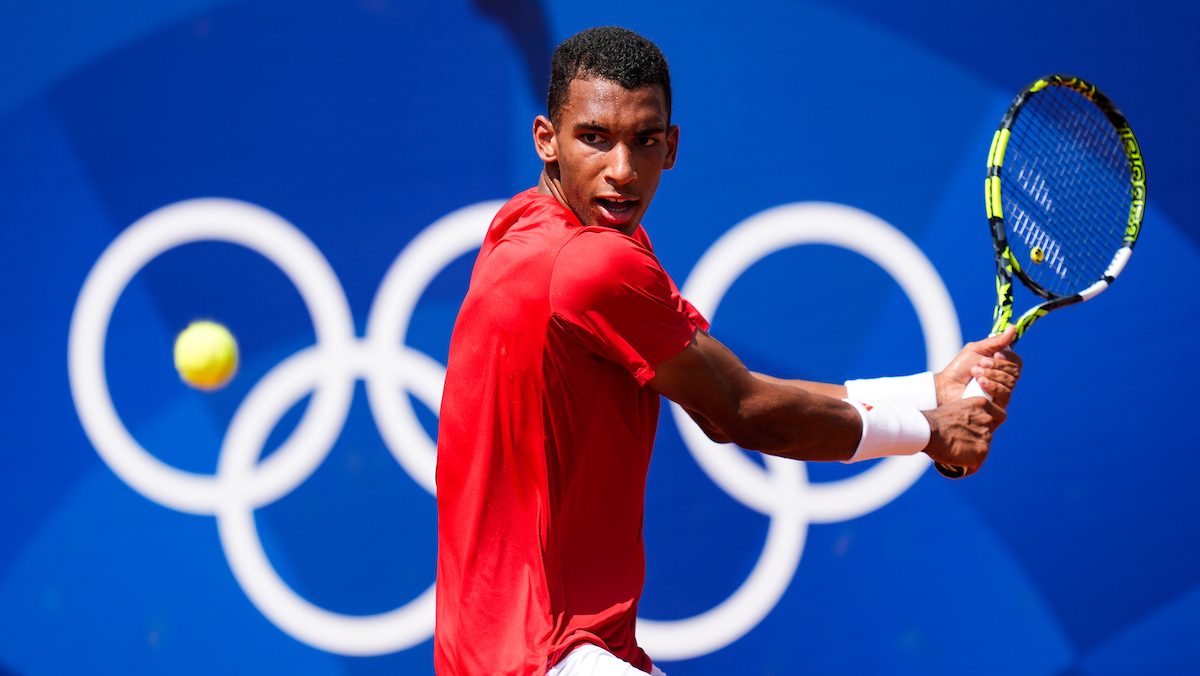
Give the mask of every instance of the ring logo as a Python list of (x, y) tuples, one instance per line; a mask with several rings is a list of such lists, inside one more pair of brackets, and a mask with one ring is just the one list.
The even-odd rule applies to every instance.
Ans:
[[(363, 616), (341, 614), (313, 605), (288, 586), (267, 557), (254, 523), (254, 511), (289, 494), (312, 475), (330, 453), (347, 417), (356, 381), (363, 379), (373, 417), (390, 452), (415, 481), (433, 495), (436, 445), (419, 421), (405, 390), (438, 412), (445, 366), (403, 344), (411, 317), (428, 284), (452, 261), (476, 249), (501, 201), (484, 202), (458, 209), (431, 224), (408, 244), (389, 268), (372, 304), (364, 338), (357, 339), (347, 299), (335, 273), (320, 251), (292, 224), (262, 207), (230, 199), (198, 199), (171, 204), (146, 215), (120, 234), (101, 255), (83, 284), (71, 319), (68, 358), (71, 391), (82, 425), (101, 458), (132, 489), (167, 508), (215, 517), (226, 559), (240, 586), (263, 615), (298, 641), (337, 654), (368, 656), (404, 650), (427, 640), (434, 630), (433, 584), (415, 598), (390, 612)], [(255, 384), (240, 404), (223, 439), (215, 475), (199, 475), (166, 465), (140, 446), (121, 421), (110, 394), (104, 368), (105, 338), (114, 307), (130, 281), (150, 260), (175, 247), (198, 241), (224, 241), (247, 247), (275, 263), (296, 286), (312, 318), (318, 343), (284, 359)], [(765, 468), (749, 460), (736, 448), (711, 442), (678, 406), (671, 406), (675, 422), (690, 453), (713, 481), (738, 501), (771, 519), (763, 552), (747, 580), (724, 602), (694, 617), (675, 620), (638, 620), (639, 639), (651, 655), (666, 660), (696, 657), (720, 649), (748, 633), (776, 606), (798, 569), (809, 523), (828, 523), (856, 518), (888, 503), (912, 485), (929, 464), (923, 456), (889, 458), (850, 479), (809, 484), (804, 464), (766, 456)], [(865, 256), (888, 272), (910, 298), (925, 336), (927, 360), (932, 369), (946, 363), (960, 347), (961, 337), (954, 308), (939, 276), (918, 248), (888, 223), (849, 206), (820, 203), (782, 205), (755, 215), (724, 234), (699, 261), (683, 287), (683, 294), (712, 320), (726, 291), (755, 261), (784, 248), (812, 243), (840, 246)], [(261, 456), (270, 432), (288, 409), (311, 392), (312, 400), (291, 435), (265, 461)]]

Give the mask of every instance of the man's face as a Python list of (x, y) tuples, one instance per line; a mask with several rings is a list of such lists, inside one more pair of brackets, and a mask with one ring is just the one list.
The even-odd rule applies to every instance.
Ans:
[(674, 165), (679, 129), (669, 125), (663, 90), (659, 85), (648, 85), (629, 91), (610, 79), (572, 79), (556, 125), (552, 125), (542, 116), (535, 125), (535, 140), (542, 158), (557, 165), (560, 192), (557, 196), (572, 209), (584, 225), (602, 225), (630, 233), (640, 223), (658, 186), (661, 172)]

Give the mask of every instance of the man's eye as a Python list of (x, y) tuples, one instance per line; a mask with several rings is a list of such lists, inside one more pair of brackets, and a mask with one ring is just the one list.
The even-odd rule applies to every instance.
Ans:
[(642, 137), (638, 140), (642, 146), (647, 147), (653, 146), (659, 143), (658, 139), (654, 137)]
[(593, 133), (585, 133), (580, 136), (582, 141), (588, 144), (597, 144), (600, 140), (600, 135)]

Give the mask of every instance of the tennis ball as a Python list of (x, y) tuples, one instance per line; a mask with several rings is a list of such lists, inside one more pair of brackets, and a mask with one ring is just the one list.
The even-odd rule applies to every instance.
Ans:
[(199, 390), (210, 391), (221, 388), (231, 380), (238, 366), (238, 350), (236, 341), (231, 333), (221, 324), (210, 321), (195, 321), (179, 334), (174, 345), (174, 365), (183, 382)]
[(1044, 251), (1039, 247), (1033, 247), (1030, 253), (1030, 257), (1033, 263), (1038, 264), (1042, 263), (1044, 260)]

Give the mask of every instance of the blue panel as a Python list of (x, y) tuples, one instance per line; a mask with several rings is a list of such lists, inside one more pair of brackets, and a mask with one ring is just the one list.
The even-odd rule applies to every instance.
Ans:
[[(428, 618), (409, 638), (354, 650), (355, 632), (306, 639), (254, 603), (267, 583), (235, 574), (210, 506), (181, 511), (179, 497), (132, 487), (92, 447), (70, 388), (67, 338), (81, 288), (99, 257), (130, 225), (159, 208), (197, 197), (231, 198), (272, 211), (312, 244), (338, 278), (325, 303), (344, 293), (356, 338), (362, 338), (385, 272), (436, 220), (465, 206), (506, 197), (533, 184), (541, 166), (530, 144), (531, 119), (542, 110), (550, 52), (558, 41), (586, 26), (614, 23), (637, 29), (660, 44), (670, 62), (681, 148), (645, 223), (664, 265), (682, 287), (716, 241), (740, 224), (774, 207), (823, 201), (876, 220), (916, 245), (949, 294), (949, 327), (974, 340), (991, 326), (993, 274), (982, 192), (987, 144), (1014, 91), (1038, 75), (1061, 70), (1091, 79), (1112, 95), (1137, 129), (1149, 169), (1149, 208), (1136, 254), (1121, 279), (1098, 299), (1041, 321), (1020, 346), (1027, 369), (983, 472), (954, 484), (929, 471), (856, 513), (816, 518), (834, 499), (812, 496), (797, 517), (804, 550), (778, 595), (731, 640), (659, 661), (669, 673), (1115, 674), (1200, 672), (1195, 636), (1200, 628), (1200, 447), (1174, 431), (1187, 424), (1188, 371), (1200, 306), (1185, 280), (1200, 266), (1200, 230), (1188, 210), (1196, 178), (1192, 144), (1178, 141), (1200, 104), (1188, 79), (1200, 64), (1196, 7), (1158, 1), (1136, 8), (1104, 0), (1079, 17), (1074, 6), (1019, 1), (1004, 14), (971, 3), (815, 2), (499, 2), (124, 0), (111, 3), (25, 3), (0, 9), (0, 265), (7, 361), (0, 446), (0, 669), (26, 673), (430, 673), (433, 664)], [(203, 479), (219, 471), (234, 419), (276, 365), (315, 342), (314, 321), (292, 280), (259, 251), (210, 240), (164, 250), (138, 270), (115, 305), (106, 337), (105, 379), (121, 422), (154, 459)], [(391, 424), (410, 420), (394, 408), (375, 413), (361, 381), (313, 471), (253, 510), (264, 554), (292, 595), (340, 618), (380, 614), (409, 603), (434, 581), (435, 501), (389, 446)], [(735, 278), (713, 318), (713, 332), (757, 371), (829, 381), (922, 370), (931, 340), (897, 279), (859, 253), (838, 246), (805, 244), (772, 251)], [(662, 416), (647, 498), (647, 582), (641, 616), (667, 623), (704, 613), (728, 600), (760, 564), (773, 523), (699, 467), (670, 415)], [(435, 384), (474, 255), (460, 246), (438, 262), (428, 252), (403, 273), (431, 269), (407, 322), (404, 344), (426, 360), (396, 370), (401, 377)], [(173, 336), (198, 316), (219, 319), (235, 331), (243, 358), (235, 381), (214, 394), (184, 387), (171, 367)], [(300, 387), (275, 421), (261, 419), (260, 474), (319, 399)], [(870, 467), (808, 464), (794, 490), (842, 490)], [(403, 431), (404, 449), (419, 449), (435, 428), (434, 393), (397, 390), (398, 402), (415, 404), (416, 428)], [(369, 378), (387, 373), (394, 356), (375, 357)], [(839, 216), (821, 224), (829, 233), (848, 224)]]

